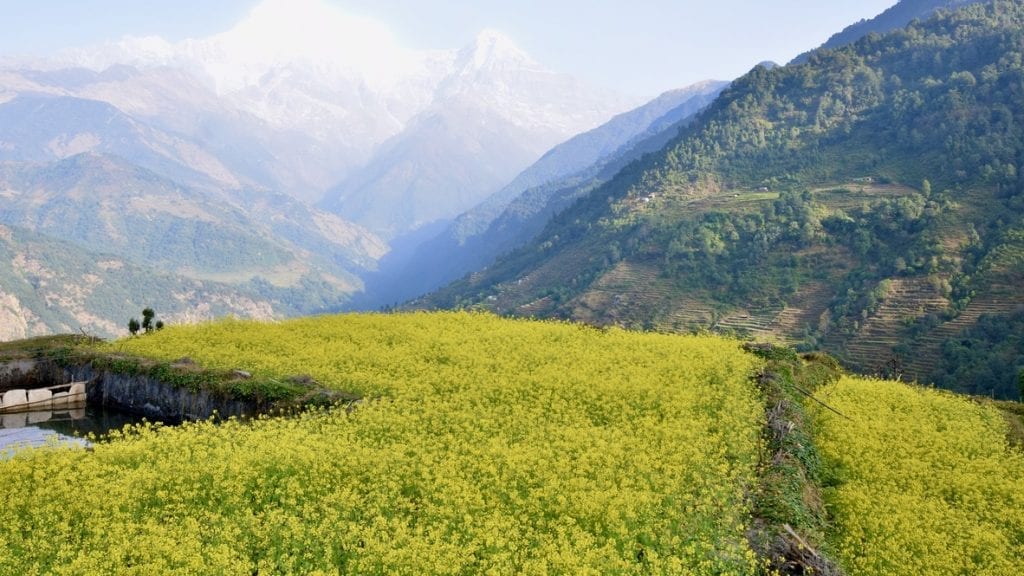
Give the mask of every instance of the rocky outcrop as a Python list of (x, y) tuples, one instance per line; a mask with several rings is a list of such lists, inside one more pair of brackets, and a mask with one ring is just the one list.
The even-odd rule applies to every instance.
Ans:
[(65, 382), (53, 381), (51, 371), (40, 369), (41, 362), (33, 359), (15, 359), (7, 361), (0, 362), (0, 394), (12, 389), (20, 388), (29, 389), (37, 388)]

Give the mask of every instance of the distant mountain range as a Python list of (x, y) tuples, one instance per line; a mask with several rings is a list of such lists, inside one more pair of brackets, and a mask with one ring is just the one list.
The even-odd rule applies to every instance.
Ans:
[(430, 106), (411, 119), (404, 130), (384, 143), (372, 160), (328, 193), (322, 206), (364, 225), (388, 239), (406, 234), (432, 223), (448, 221), (486, 199), (547, 150), (567, 138), (608, 118), (623, 100), (591, 89), (569, 76), (548, 71), (496, 31), (485, 31), (470, 45), (454, 55), (448, 75), (439, 82)]
[(130, 38), (110, 44), (70, 51), (57, 60), (11, 67), (6, 83), (18, 92), (42, 89), (110, 103), (122, 111), (158, 127), (186, 135), (218, 156), (253, 183), (330, 207), (342, 217), (364, 225), (388, 238), (437, 219), (450, 219), (482, 200), (555, 144), (595, 126), (629, 106), (627, 99), (586, 86), (568, 75), (547, 71), (500, 32), (486, 29), (462, 49), (422, 51), (404, 49), (378, 24), (342, 13), (322, 0), (266, 0), (229, 31), (206, 38), (173, 44), (158, 38)]
[[(492, 193), (554, 145), (609, 118), (628, 104), (619, 96), (594, 90), (567, 76), (547, 71), (498, 32), (486, 30), (462, 50), (408, 51), (374, 23), (344, 14), (321, 0), (266, 0), (232, 30), (203, 39), (171, 43), (158, 38), (128, 38), (114, 43), (77, 49), (46, 60), (2, 62), (0, 77), (0, 224), (78, 247), (86, 254), (109, 253), (158, 277), (191, 279), (268, 298), (277, 314), (308, 313), (341, 306), (389, 249), (388, 240), (448, 221)], [(22, 283), (6, 287), (5, 297), (17, 299), (36, 318), (57, 318), (39, 307), (47, 304)], [(76, 326), (66, 319), (36, 322), (24, 335)], [(119, 322), (87, 324), (107, 336)], [(155, 290), (150, 304), (157, 307), (166, 290)], [(84, 305), (81, 317), (105, 315)], [(19, 237), (13, 235), (9, 248), (20, 253)], [(55, 260), (49, 263), (56, 278), (63, 273)]]

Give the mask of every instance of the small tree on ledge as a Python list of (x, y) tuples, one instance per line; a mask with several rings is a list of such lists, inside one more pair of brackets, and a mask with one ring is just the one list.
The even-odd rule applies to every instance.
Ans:
[(128, 327), (130, 334), (133, 336), (137, 335), (140, 329), (147, 334), (157, 330), (161, 330), (164, 326), (163, 320), (155, 320), (155, 311), (151, 308), (147, 307), (142, 312), (143, 319), (141, 323), (133, 317), (129, 320)]

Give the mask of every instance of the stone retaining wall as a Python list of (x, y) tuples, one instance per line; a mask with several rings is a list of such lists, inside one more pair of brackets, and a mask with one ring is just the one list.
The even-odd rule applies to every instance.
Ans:
[(12, 389), (31, 389), (73, 382), (86, 381), (87, 402), (91, 405), (110, 407), (121, 411), (142, 415), (152, 420), (173, 423), (185, 420), (199, 420), (206, 419), (215, 414), (225, 417), (257, 414), (259, 406), (255, 402), (222, 398), (203, 390), (197, 391), (176, 387), (147, 375), (118, 374), (107, 370), (97, 370), (89, 364), (64, 368), (49, 360), (17, 360), (0, 364), (0, 393)]

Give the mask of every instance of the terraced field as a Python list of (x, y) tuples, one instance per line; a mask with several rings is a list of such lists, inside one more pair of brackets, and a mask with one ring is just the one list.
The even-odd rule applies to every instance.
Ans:
[(823, 314), (828, 314), (828, 306), (832, 296), (832, 290), (828, 283), (822, 282), (812, 282), (804, 285), (788, 300), (786, 307), (774, 318), (774, 331), (784, 341), (793, 341), (808, 328), (815, 329), (820, 326)]
[(769, 342), (778, 339), (779, 332), (777, 322), (777, 318), (783, 310), (778, 308), (752, 308), (750, 309), (741, 309), (730, 313), (714, 323), (713, 328), (718, 331), (722, 331), (739, 335), (759, 341), (765, 341)]
[(915, 341), (915, 355), (906, 362), (907, 373), (922, 379), (931, 374), (941, 357), (941, 346), (947, 339), (955, 337), (963, 330), (972, 326), (985, 314), (1006, 314), (1024, 305), (1024, 234), (1012, 233), (1007, 238), (1008, 242), (996, 248), (985, 260), (973, 283), (976, 293), (966, 308), (957, 317), (934, 328)]
[(540, 268), (527, 276), (498, 285), (496, 294), (488, 298), (488, 307), (501, 312), (514, 312), (525, 315), (549, 313), (558, 303), (556, 299), (548, 298), (549, 294), (538, 294), (538, 285), (539, 279), (557, 278), (560, 286), (577, 286), (579, 279), (585, 275), (590, 266), (586, 256), (593, 248), (591, 244), (575, 245), (563, 251)]
[[(658, 263), (624, 259), (605, 273), (573, 302), (573, 317), (587, 323), (638, 326), (651, 324), (659, 330), (681, 332), (700, 327), (759, 341), (792, 343), (800, 340), (807, 327), (817, 328), (832, 296), (828, 283), (821, 281), (806, 282), (793, 296), (785, 307), (741, 308), (715, 307), (708, 303), (714, 300), (702, 292), (689, 293), (682, 290), (670, 279), (664, 278)], [(829, 266), (841, 267), (841, 256), (827, 255)]]
[(903, 197), (918, 192), (913, 188), (899, 184), (883, 184), (872, 181), (854, 181), (815, 188), (811, 190), (816, 200), (825, 204), (831, 208), (847, 210), (857, 208), (866, 200), (878, 200)]
[[(948, 300), (936, 291), (927, 278), (896, 278), (891, 281), (891, 288), (876, 312), (865, 321), (856, 335), (846, 343), (843, 359), (848, 365), (861, 372), (868, 373), (877, 372), (884, 363), (893, 357), (893, 349), (899, 342), (901, 336), (905, 331), (909, 321), (934, 313), (942, 312), (949, 306)], [(907, 372), (906, 375), (912, 378), (920, 375)]]
[(646, 318), (655, 317), (657, 326), (661, 329), (683, 331), (692, 326), (710, 325), (716, 313), (712, 309), (692, 295), (682, 294), (672, 281), (663, 278), (657, 265), (624, 260), (603, 275), (583, 294), (574, 301), (573, 316), (583, 322), (599, 324), (615, 324), (629, 326), (642, 326)]
[(975, 324), (981, 316), (988, 314), (1001, 314), (1020, 306), (1024, 306), (1024, 290), (1004, 285), (994, 287), (975, 297), (965, 309), (955, 318), (936, 327), (915, 341), (915, 355), (905, 360), (906, 373), (918, 379), (924, 379), (933, 371), (941, 355), (941, 346), (947, 339), (955, 337), (963, 330)]

